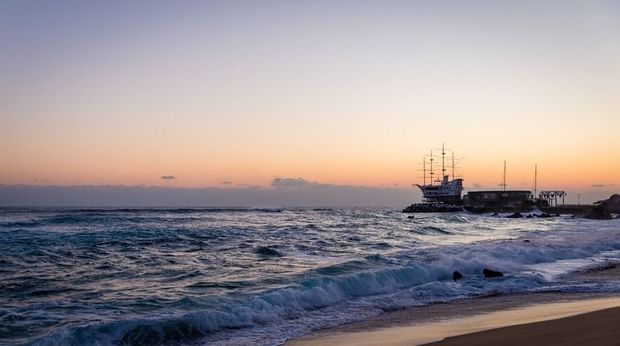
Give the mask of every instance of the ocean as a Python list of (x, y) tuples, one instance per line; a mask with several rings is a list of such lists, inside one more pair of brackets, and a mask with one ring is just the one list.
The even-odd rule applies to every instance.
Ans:
[[(69, 345), (152, 344), (277, 345), (307, 332), (373, 317), (383, 312), (469, 297), (540, 292), (620, 292), (620, 281), (590, 281), (565, 274), (620, 262), (620, 219), (602, 221), (560, 217), (540, 219), (513, 219), (463, 213), (406, 215), (394, 209), (46, 209), (0, 208), (0, 344)], [(484, 267), (505, 273), (501, 278), (485, 279), (481, 273)], [(452, 274), (457, 269), (465, 278), (453, 282)]]

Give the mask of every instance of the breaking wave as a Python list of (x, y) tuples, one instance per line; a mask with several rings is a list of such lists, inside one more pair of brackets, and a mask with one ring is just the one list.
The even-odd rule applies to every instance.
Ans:
[[(86, 210), (22, 211), (0, 216), (0, 271), (5, 279), (0, 284), (0, 331), (8, 331), (0, 339), (0, 343), (49, 345), (206, 343), (213, 344), (278, 344), (312, 330), (370, 317), (386, 311), (474, 296), (548, 291), (585, 292), (620, 292), (620, 281), (595, 282), (571, 279), (566, 273), (620, 262), (620, 220), (592, 221), (557, 218), (550, 220), (513, 220), (465, 214), (437, 215), (412, 219), (393, 211), (322, 209), (311, 210), (198, 212), (145, 209), (116, 209), (112, 211)], [(505, 276), (486, 280), (481, 273), (484, 268), (502, 271)], [(451, 279), (456, 269), (465, 277), (456, 282)]]

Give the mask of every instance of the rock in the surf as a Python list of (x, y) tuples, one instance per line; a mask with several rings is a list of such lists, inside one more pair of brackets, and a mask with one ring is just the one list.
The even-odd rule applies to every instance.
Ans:
[(502, 277), (503, 275), (503, 273), (485, 268), (483, 270), (484, 277), (487, 278)]
[(523, 218), (523, 216), (520, 212), (516, 212), (512, 214), (508, 216), (506, 217), (508, 218)]
[(454, 271), (452, 275), (453, 280), (455, 281), (459, 280), (463, 278), (463, 275), (458, 271)]

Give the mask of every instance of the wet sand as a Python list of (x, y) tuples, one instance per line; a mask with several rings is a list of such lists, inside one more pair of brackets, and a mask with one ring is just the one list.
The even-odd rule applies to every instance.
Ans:
[(435, 346), (480, 345), (501, 345), (505, 346), (530, 345), (620, 345), (620, 308), (616, 307), (559, 319), (500, 328), (446, 338), (442, 341), (426, 344)]
[[(576, 343), (606, 345), (618, 344), (620, 328), (612, 327), (620, 324), (619, 309), (613, 307), (620, 307), (620, 295), (596, 294), (537, 293), (524, 295), (471, 298), (448, 303), (417, 307), (382, 314), (371, 320), (353, 323), (317, 332), (288, 343), (288, 345), (321, 345), (328, 344), (351, 345), (414, 345), (434, 342), (438, 345), (486, 345), (497, 344), (499, 340), (507, 345), (528, 344), (571, 344), (572, 340)], [(578, 280), (613, 280), (620, 279), (620, 266), (609, 266), (571, 275)], [(606, 323), (596, 323), (603, 319)], [(517, 339), (517, 334), (524, 339)]]

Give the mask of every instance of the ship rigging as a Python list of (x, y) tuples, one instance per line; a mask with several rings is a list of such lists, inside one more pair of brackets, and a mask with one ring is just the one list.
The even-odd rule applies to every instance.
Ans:
[[(441, 178), (435, 178), (434, 163), (435, 159), (432, 148), (429, 156), (423, 157), (423, 185), (415, 184), (423, 192), (423, 201), (427, 203), (434, 203), (458, 205), (462, 203), (461, 195), (463, 188), (463, 179), (455, 177), (455, 160), (453, 151), (451, 157), (452, 163), (451, 168), (452, 176), (448, 175), (445, 163), (446, 157), (446, 150), (444, 144), (442, 144), (441, 153)], [(429, 184), (427, 184), (427, 160), (430, 168), (428, 172)]]

